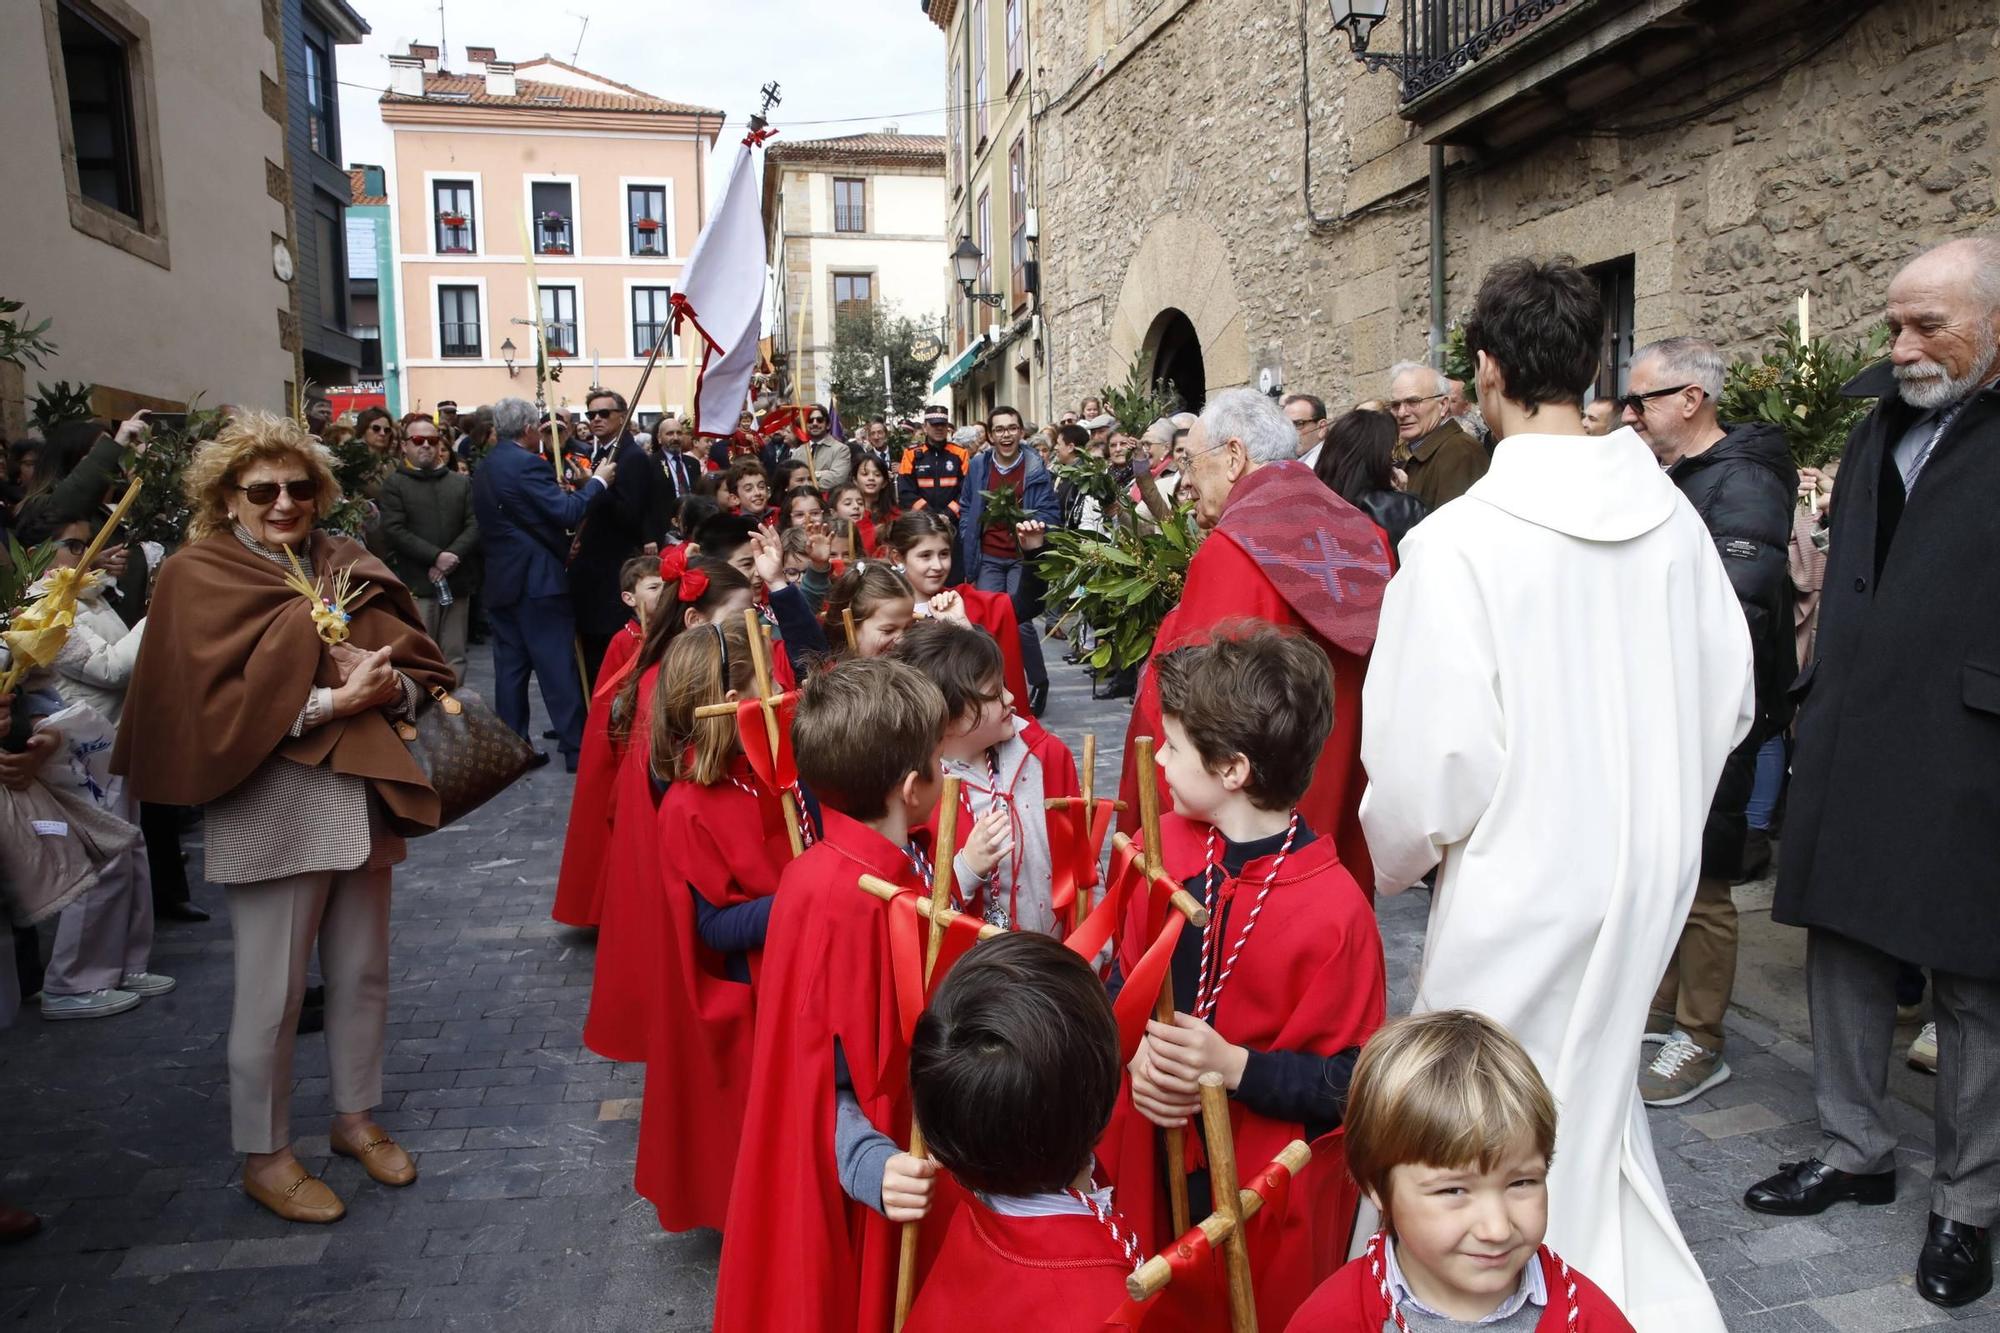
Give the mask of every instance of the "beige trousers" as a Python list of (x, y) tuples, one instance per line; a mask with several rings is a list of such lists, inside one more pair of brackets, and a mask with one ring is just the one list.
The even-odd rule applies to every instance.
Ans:
[(316, 941), (326, 992), (325, 1031), (333, 1108), (337, 1113), (367, 1112), (381, 1100), (384, 1034), (387, 1006), (391, 868), (310, 873), (227, 887), (235, 956), (235, 992), (228, 1046), (233, 1147), (241, 1153), (273, 1153), (290, 1145), (289, 1108), (296, 1027)]
[(1723, 1028), (1733, 989), (1738, 953), (1738, 918), (1729, 880), (1704, 876), (1698, 879), (1697, 891), (1678, 943), (1650, 1009), (1656, 1022), (1668, 1018), (1707, 1052), (1721, 1051), (1724, 1038)]

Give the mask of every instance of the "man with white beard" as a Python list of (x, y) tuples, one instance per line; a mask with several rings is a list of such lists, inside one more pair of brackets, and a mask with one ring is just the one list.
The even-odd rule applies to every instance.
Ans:
[(1932, 973), (1938, 1056), (1928, 1234), (1917, 1261), (1917, 1291), (1932, 1303), (1952, 1308), (1978, 1299), (1992, 1287), (1989, 1229), (2000, 1214), (2000, 912), (1993, 890), (2000, 851), (2000, 561), (1995, 560), (1993, 503), (2000, 489), (2000, 239), (1954, 240), (1916, 258), (1888, 288), (1889, 361), (1857, 377), (1846, 392), (1881, 400), (1851, 436), (1843, 459), (1812, 667), (1793, 692), (1802, 696), (1773, 918), (1805, 928), (1820, 1147), (1808, 1161), (1787, 1164), (1745, 1194), (1750, 1209), (1781, 1215), (1817, 1214), (1835, 1203), (1886, 1204), (1895, 1197), (1897, 1136), (1887, 1086), (1899, 963), (1920, 964)]
[(1398, 893), (1438, 865), (1416, 1012), (1469, 1008), (1503, 1023), (1531, 1054), (1561, 1108), (1561, 1143), (1548, 1178), (1548, 1244), (1603, 1287), (1641, 1333), (1724, 1333), (1720, 1312), (1673, 1217), (1634, 1083), (1651, 992), (1677, 942), (1695, 893), (1704, 821), (1726, 757), (1748, 731), (1753, 713), (1752, 651), (1745, 618), (1706, 526), (1631, 428), (1596, 438), (1582, 424), (1582, 397), (1596, 376), (1601, 313), (1595, 283), (1570, 262), (1513, 259), (1487, 273), (1466, 326), (1480, 404), (1499, 442), (1487, 473), (1405, 536), (1364, 688), (1362, 758), (1371, 784), (1360, 810), (1380, 892)]

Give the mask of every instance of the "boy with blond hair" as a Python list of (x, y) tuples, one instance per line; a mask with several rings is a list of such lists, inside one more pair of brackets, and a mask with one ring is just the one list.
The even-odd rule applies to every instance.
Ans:
[(1415, 1333), (1477, 1329), (1481, 1333), (1631, 1333), (1631, 1325), (1607, 1295), (1542, 1244), (1548, 1221), (1548, 1172), (1555, 1148), (1557, 1116), (1554, 1100), (1525, 1050), (1498, 1023), (1468, 1010), (1448, 1010), (1398, 1020), (1382, 1028), (1363, 1048), (1349, 1092), (1345, 1137), (1347, 1168), (1382, 1218), (1382, 1228), (1361, 1255), (1320, 1286), (1292, 1318), (1286, 1333)]

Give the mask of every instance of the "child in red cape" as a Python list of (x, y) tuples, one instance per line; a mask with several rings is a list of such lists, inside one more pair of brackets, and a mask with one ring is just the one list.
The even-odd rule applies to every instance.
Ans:
[(889, 528), (882, 540), (890, 558), (901, 565), (918, 598), (916, 610), (919, 617), (961, 615), (967, 622), (988, 632), (999, 646), (1004, 663), (1006, 688), (1016, 700), (1024, 702), (1030, 697), (1020, 647), (1018, 619), (1011, 599), (1004, 592), (982, 591), (967, 583), (947, 588), (952, 560), (954, 530), (949, 519), (932, 510), (920, 510), (902, 515)]
[(961, 779), (959, 829), (968, 831), (954, 865), (959, 907), (993, 924), (1062, 937), (1072, 922), (1052, 899), (1054, 867), (1044, 799), (1081, 793), (1075, 763), (1063, 741), (1013, 711), (1015, 701), (1003, 683), (1002, 652), (990, 634), (952, 620), (931, 618), (912, 625), (898, 640), (889, 655), (917, 669), (942, 690), (949, 718), (940, 752), (945, 776)]
[[(916, 594), (905, 576), (884, 560), (869, 559), (850, 566), (833, 579), (819, 620), (830, 660), (886, 655), (915, 621)], [(850, 649), (845, 626), (851, 617), (855, 632), (855, 643)]]
[(940, 789), (936, 753), (945, 720), (938, 687), (901, 663), (869, 658), (810, 675), (802, 689), (793, 731), (799, 776), (820, 800), (821, 840), (785, 868), (770, 916), (757, 992), (755, 1032), (743, 1143), (755, 1146), (738, 1157), (720, 1263), (714, 1326), (721, 1333), (887, 1331), (893, 1312), (899, 1222), (921, 1219), (943, 1200), (934, 1164), (899, 1151), (909, 1132), (908, 1051), (891, 960), (891, 907), (856, 886), (863, 873), (919, 890), (929, 878), (926, 857), (911, 841), (911, 829), (934, 809)]
[(1557, 1113), (1551, 1094), (1529, 1056), (1506, 1030), (1480, 1014), (1453, 1009), (1389, 1023), (1368, 1042), (1354, 1071), (1346, 1123), (1346, 1164), (1384, 1221), (1365, 1252), (1314, 1291), (1287, 1325), (1287, 1333), (1396, 1333), (1418, 1317), (1422, 1327), (1471, 1330), (1499, 1322), (1544, 1333), (1632, 1333), (1632, 1325), (1605, 1292), (1543, 1245), (1548, 1209), (1547, 1174), (1556, 1139)]
[(613, 783), (618, 761), (609, 736), (608, 705), (623, 680), (625, 667), (637, 656), (647, 622), (657, 606), (663, 585), (659, 560), (645, 556), (629, 559), (621, 569), (621, 599), (635, 612), (607, 647), (587, 714), (577, 778), (573, 793), (552, 917), (560, 923), (582, 927), (596, 926), (601, 918), (603, 861), (610, 834)]
[[(1182, 930), (1170, 968), (1177, 1011), (1171, 1024), (1151, 1021), (1128, 1067), (1131, 1084), (1102, 1151), (1151, 1252), (1170, 1242), (1158, 1128), (1185, 1123), (1199, 1108), (1198, 1077), (1216, 1071), (1227, 1081), (1237, 1160), (1259, 1167), (1295, 1138), (1313, 1143), (1315, 1161), (1293, 1183), (1285, 1210), (1267, 1209), (1250, 1224), (1249, 1237), (1260, 1325), (1280, 1328), (1311, 1289), (1346, 1259), (1356, 1195), (1339, 1156), (1342, 1104), (1358, 1049), (1384, 1018), (1386, 981), (1379, 931), (1367, 901), (1339, 860), (1334, 841), (1305, 826), (1296, 812), (1333, 718), (1332, 671), (1324, 653), (1308, 638), (1255, 624), (1164, 656), (1157, 663), (1165, 725), (1158, 761), (1176, 813), (1162, 820), (1165, 871), (1209, 908), (1207, 927)], [(1220, 1284), (1176, 1283), (1160, 1297), (1148, 1327), (1218, 1327), (1227, 1321)], [(1121, 975), (1129, 975), (1149, 943), (1147, 895), (1136, 895), (1118, 950)], [(1192, 1218), (1212, 1208), (1197, 1132), (1188, 1135)]]
[(755, 689), (747, 633), (740, 617), (679, 636), (662, 665), (650, 744), (655, 770), (673, 778), (658, 814), (662, 934), (651, 954), (656, 970), (635, 1178), (637, 1191), (654, 1204), (664, 1230), (723, 1227), (748, 1091), (754, 982), (780, 873), (791, 858), (782, 805), (746, 762), (734, 718), (695, 719), (697, 707), (745, 698)]
[(609, 709), (609, 734), (620, 755), (612, 793), (612, 831), (604, 862), (604, 890), (590, 1006), (583, 1031), (585, 1046), (608, 1059), (635, 1063), (646, 1059), (647, 997), (658, 976), (652, 947), (659, 934), (659, 870), (656, 855), (656, 814), (659, 795), (648, 742), (660, 664), (674, 640), (690, 627), (741, 616), (752, 598), (748, 582), (732, 567), (711, 561), (686, 561), (683, 547), (675, 547), (662, 562), (664, 583), (660, 610)]
[(1095, 1177), (1092, 1150), (1116, 1105), (1121, 1079), (1117, 1026), (1102, 986), (1089, 965), (1052, 937), (1012, 932), (978, 945), (953, 967), (916, 1026), (910, 1053), (911, 1094), (931, 1155), (970, 1196), (955, 1210), (938, 1255), (911, 1309), (903, 1333), (953, 1333), (971, 1327), (1057, 1333), (1095, 1333), (1125, 1298), (1124, 1281), (1145, 1258), (1111, 1191)]

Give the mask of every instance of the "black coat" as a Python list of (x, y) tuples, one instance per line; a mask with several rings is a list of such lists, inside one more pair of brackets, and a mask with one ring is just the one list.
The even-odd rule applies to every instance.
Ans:
[(1757, 713), (1748, 736), (1727, 758), (1704, 829), (1701, 874), (1733, 880), (1741, 869), (1747, 832), (1746, 808), (1754, 785), (1756, 752), (1765, 741), (1788, 726), (1791, 714), (1788, 690), (1798, 670), (1793, 624), (1793, 588), (1786, 566), (1792, 514), (1799, 479), (1784, 432), (1774, 425), (1754, 423), (1729, 428), (1725, 437), (1704, 451), (1677, 461), (1667, 474), (1705, 522), (1745, 613), (1753, 649)]
[(2000, 908), (1994, 891), (2000, 863), (2000, 563), (1995, 560), (1994, 496), (2000, 495), (2000, 390), (1979, 390), (1938, 444), (1908, 498), (1890, 452), (1919, 414), (1897, 397), (1886, 364), (1858, 376), (1847, 392), (1883, 398), (1849, 439), (1836, 493), (1815, 657), (1798, 690), (1801, 702), (1774, 917), (1781, 922), (1830, 930), (1910, 962), (1991, 981), (2000, 978)]
[(629, 433), (620, 437), (615, 453), (616, 473), (607, 495), (591, 507), (577, 538), (575, 554), (569, 565), (571, 600), (577, 629), (584, 634), (614, 634), (631, 616), (621, 599), (619, 577), (622, 564), (648, 544), (662, 541), (661, 514), (655, 502), (655, 489), (667, 483), (657, 463)]

